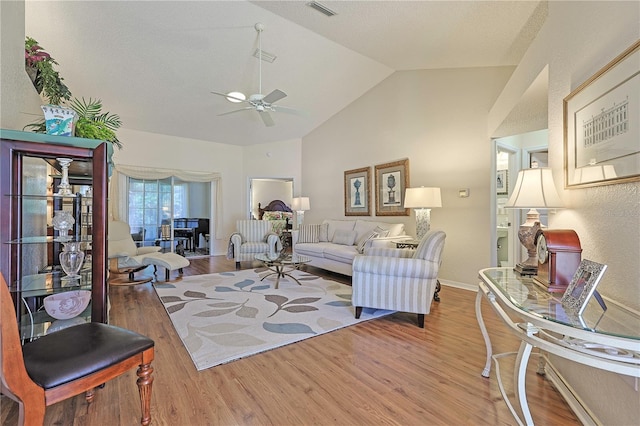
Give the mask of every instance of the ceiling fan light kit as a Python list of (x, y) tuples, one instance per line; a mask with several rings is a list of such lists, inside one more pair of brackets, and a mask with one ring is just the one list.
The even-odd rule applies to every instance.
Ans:
[[(262, 56), (266, 53), (262, 50), (261, 37), (265, 26), (261, 23), (256, 23), (254, 27), (258, 34), (258, 38), (259, 46), (257, 51), (259, 62), (259, 89), (257, 94), (251, 94), (248, 99), (242, 92), (236, 91), (232, 91), (227, 93), (215, 92), (210, 92), (220, 96), (224, 96), (228, 101), (236, 103), (246, 103), (250, 105), (240, 109), (218, 114), (220, 116), (226, 115), (238, 112), (255, 110), (254, 111), (258, 112), (264, 124), (268, 127), (276, 125), (268, 112), (283, 112), (296, 114), (300, 113), (294, 109), (285, 107), (280, 107), (274, 104), (288, 95), (277, 88), (266, 95), (262, 94), (262, 60), (266, 59)], [(275, 60), (275, 55), (270, 56)]]
[(240, 92), (235, 91), (227, 93), (227, 98), (226, 98), (229, 102), (238, 103), (242, 102), (246, 100), (246, 95)]

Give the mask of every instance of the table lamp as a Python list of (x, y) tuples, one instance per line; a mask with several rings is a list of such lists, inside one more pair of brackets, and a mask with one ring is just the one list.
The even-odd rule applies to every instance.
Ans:
[(296, 224), (295, 229), (298, 229), (301, 224), (303, 223), (304, 219), (304, 212), (310, 209), (310, 204), (309, 197), (295, 197), (292, 201), (292, 210), (296, 211)]
[(556, 190), (551, 169), (547, 168), (532, 168), (519, 171), (514, 189), (504, 208), (530, 209), (527, 213), (526, 221), (520, 225), (518, 236), (521, 243), (527, 251), (528, 259), (515, 265), (514, 270), (524, 275), (535, 275), (538, 267), (535, 240), (537, 233), (541, 228), (540, 217), (536, 208), (563, 208), (562, 202)]
[(430, 230), (430, 214), (431, 208), (442, 207), (441, 196), (441, 192), (440, 188), (430, 187), (418, 187), (416, 188), (407, 188), (405, 192), (404, 204), (404, 208), (411, 208), (415, 209), (416, 217), (416, 236), (418, 240), (421, 240), (424, 235)]

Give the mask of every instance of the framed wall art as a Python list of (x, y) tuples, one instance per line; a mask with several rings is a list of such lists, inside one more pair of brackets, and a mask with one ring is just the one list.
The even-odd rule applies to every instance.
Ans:
[(410, 209), (404, 207), (404, 198), (405, 190), (409, 185), (409, 159), (404, 159), (398, 161), (377, 165), (375, 167), (376, 212), (376, 216), (410, 216)]
[(344, 172), (344, 192), (345, 216), (370, 216), (370, 167), (349, 170)]
[(584, 311), (590, 298), (596, 290), (596, 287), (600, 281), (608, 265), (596, 263), (585, 259), (581, 261), (579, 266), (561, 299), (562, 306), (569, 312), (581, 315)]
[(508, 195), (508, 170), (498, 170), (496, 173), (496, 189), (497, 195)]
[(565, 185), (566, 189), (627, 182), (640, 180), (640, 40), (639, 40), (567, 96), (563, 101), (564, 117)]

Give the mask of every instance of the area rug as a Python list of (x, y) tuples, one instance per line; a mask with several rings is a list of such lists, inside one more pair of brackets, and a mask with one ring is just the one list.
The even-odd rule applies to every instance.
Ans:
[(292, 272), (302, 285), (299, 285), (289, 278), (280, 279), (279, 289), (275, 289), (275, 276), (270, 276), (261, 281), (268, 271), (260, 269), (184, 277), (181, 281), (172, 283), (154, 283), (154, 287), (187, 351), (199, 371), (358, 323), (392, 313), (388, 311), (364, 308), (360, 319), (354, 319), (354, 308), (351, 304), (351, 287), (299, 271)]

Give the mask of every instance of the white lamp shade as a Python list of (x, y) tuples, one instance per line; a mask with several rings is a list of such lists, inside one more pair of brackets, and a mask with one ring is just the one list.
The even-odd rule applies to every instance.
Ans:
[(531, 209), (540, 208), (560, 208), (564, 206), (557, 192), (553, 179), (551, 168), (533, 168), (519, 171), (513, 193), (505, 205), (505, 207), (516, 208), (527, 208)]
[(441, 196), (441, 192), (440, 188), (430, 187), (420, 187), (416, 188), (407, 188), (405, 192), (404, 208), (429, 208), (442, 207)]
[(310, 210), (310, 204), (309, 197), (295, 197), (292, 201), (292, 210), (297, 211), (306, 211)]

